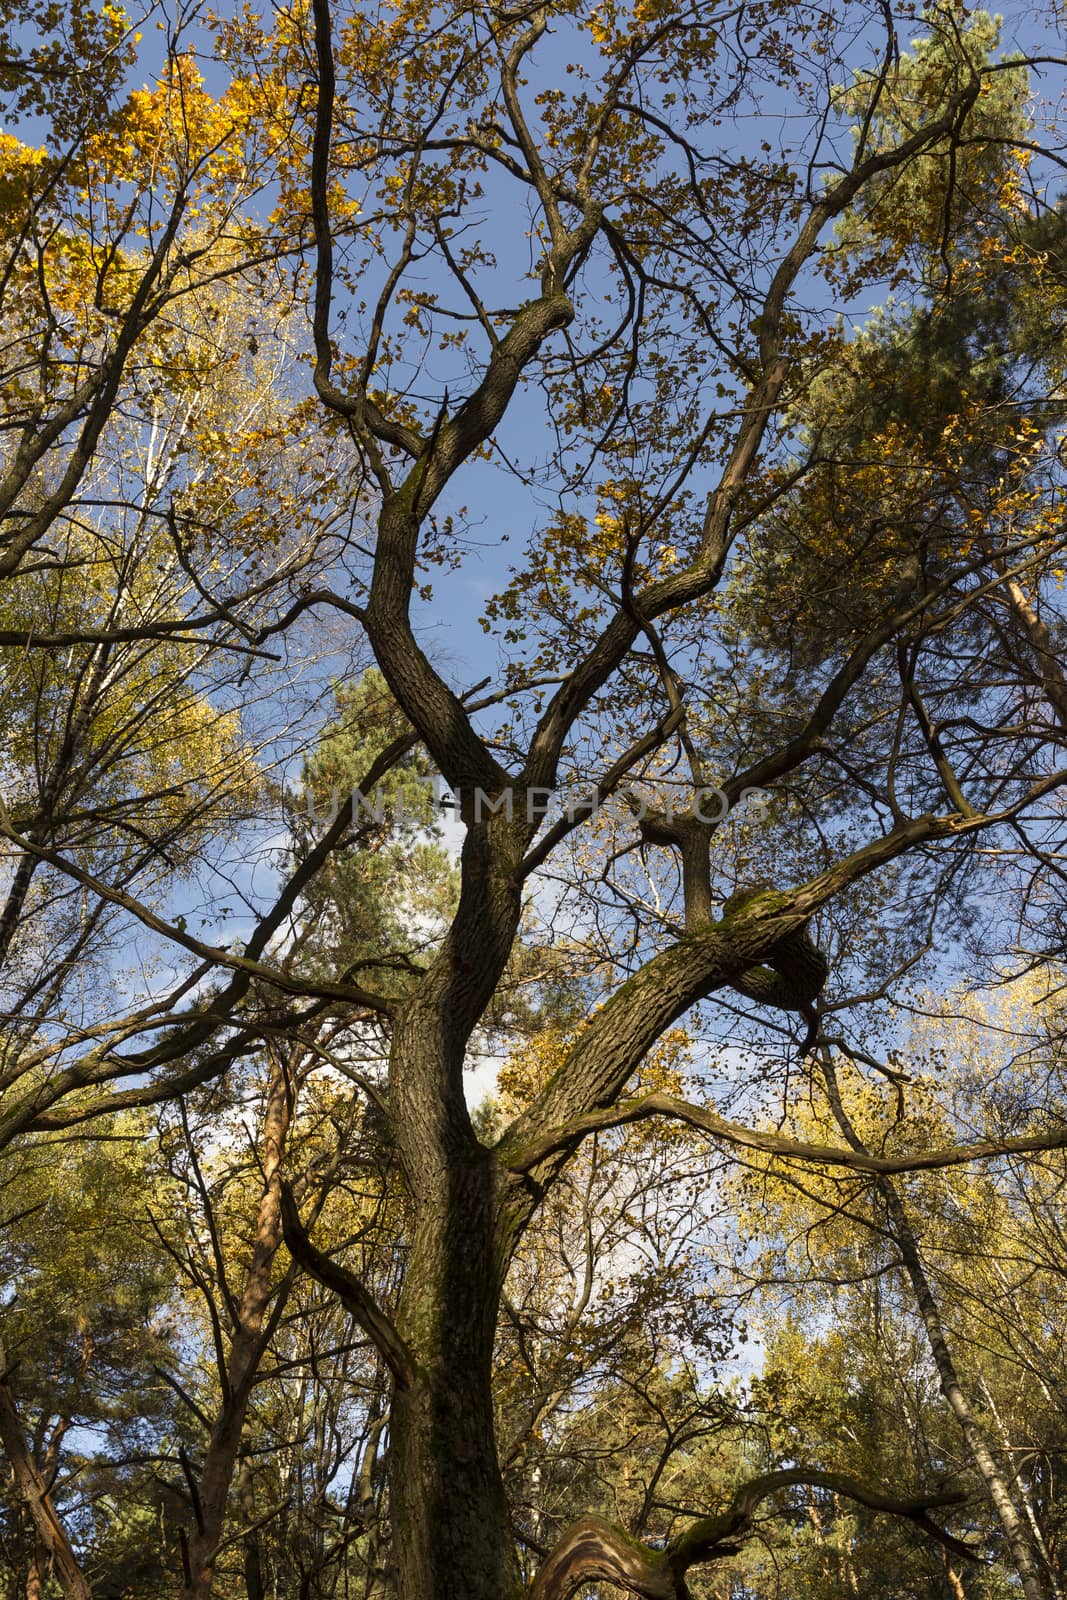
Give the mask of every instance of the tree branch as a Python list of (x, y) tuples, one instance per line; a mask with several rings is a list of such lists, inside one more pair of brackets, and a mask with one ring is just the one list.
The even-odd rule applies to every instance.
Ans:
[(786, 1488), (801, 1485), (823, 1488), (872, 1509), (905, 1518), (958, 1556), (974, 1560), (974, 1551), (936, 1525), (929, 1516), (930, 1510), (961, 1504), (967, 1497), (958, 1490), (905, 1498), (886, 1495), (849, 1476), (802, 1467), (763, 1473), (739, 1487), (723, 1514), (697, 1520), (663, 1550), (654, 1550), (597, 1516), (584, 1517), (568, 1529), (541, 1568), (529, 1592), (529, 1600), (567, 1600), (584, 1584), (594, 1581), (609, 1582), (651, 1600), (686, 1600), (685, 1573), (694, 1565), (734, 1555), (750, 1533), (755, 1515), (763, 1501)]
[(417, 1380), (418, 1370), (413, 1355), (391, 1320), (356, 1276), (313, 1245), (301, 1221), (291, 1187), (283, 1182), (281, 1186), (281, 1213), (284, 1239), (290, 1254), (297, 1263), (340, 1298), (343, 1305), (369, 1336), (391, 1371), (398, 1388), (411, 1388)]
[(661, 1116), (686, 1123), (728, 1144), (782, 1158), (880, 1176), (947, 1168), (1007, 1155), (1037, 1153), (1067, 1148), (1067, 1126), (1040, 1133), (1001, 1140), (988, 1139), (957, 1146), (886, 1157), (850, 1149), (802, 1141), (733, 1123), (706, 1107), (694, 1105), (659, 1091), (579, 1116), (566, 1125), (550, 1129), (506, 1160), (508, 1171), (525, 1174), (562, 1150), (572, 1151), (581, 1140), (591, 1134)]

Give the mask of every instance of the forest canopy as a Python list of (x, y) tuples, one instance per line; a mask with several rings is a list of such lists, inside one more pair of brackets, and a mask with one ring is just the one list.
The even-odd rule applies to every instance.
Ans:
[(511, 7), (482, 0), (300, 0), (268, 8), (6, 0), (0, 22), (0, 1382), (0, 1592), (6, 1600), (553, 1600), (618, 1591), (656, 1600), (1057, 1600), (1066, 1585), (1067, 771), (1067, 202), (1062, 15), (1052, 6), (1003, 19), (956, 2), (585, 0)]

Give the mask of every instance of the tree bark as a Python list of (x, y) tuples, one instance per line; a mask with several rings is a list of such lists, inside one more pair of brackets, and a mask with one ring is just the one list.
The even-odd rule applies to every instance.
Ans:
[(654, 1549), (597, 1516), (585, 1516), (566, 1530), (542, 1565), (530, 1589), (529, 1600), (568, 1600), (588, 1582), (604, 1581), (650, 1600), (688, 1600), (687, 1575), (692, 1567), (735, 1555), (752, 1532), (754, 1519), (762, 1504), (782, 1490), (803, 1484), (823, 1487), (847, 1496), (872, 1509), (906, 1518), (948, 1548), (962, 1553), (962, 1546), (929, 1518), (931, 1510), (961, 1503), (965, 1496), (955, 1492), (928, 1495), (915, 1498), (896, 1498), (845, 1475), (797, 1466), (764, 1473), (738, 1487), (724, 1512), (695, 1520), (664, 1547)]
[(398, 1312), (398, 1329), (415, 1356), (416, 1372), (410, 1385), (396, 1387), (391, 1414), (390, 1478), (394, 1552), (401, 1600), (507, 1600), (521, 1588), (508, 1505), (498, 1464), (493, 1422), (492, 1363), (500, 1288), (500, 1264), (496, 1248), (497, 1190), (494, 1160), (472, 1135), (436, 1164), (430, 1150), (433, 1117), (424, 1118), (421, 1171), (434, 1180), (416, 1192), (412, 1240)]
[(513, 946), (522, 911), (519, 871), (524, 824), (502, 817), (470, 824), (462, 853), (462, 891), (452, 926), (430, 969), (395, 1016), (389, 1063), (389, 1105), (397, 1151), (413, 1211), (410, 1244), (395, 1321), (406, 1359), (395, 1365), (388, 1463), (393, 1547), (400, 1600), (509, 1600), (521, 1587), (516, 1548), (495, 1444), (492, 1367), (499, 1302), (510, 1251), (499, 1238), (504, 1186), (497, 1158), (476, 1137), (466, 1105), (463, 1075), (467, 1043), (499, 980)]

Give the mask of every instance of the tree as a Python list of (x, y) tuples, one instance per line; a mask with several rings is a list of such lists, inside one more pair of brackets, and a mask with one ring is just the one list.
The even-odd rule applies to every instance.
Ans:
[[(176, 1422), (174, 1397), (158, 1379), (158, 1368), (173, 1364), (179, 1336), (166, 1257), (145, 1228), (144, 1197), (153, 1191), (144, 1116), (119, 1118), (90, 1144), (40, 1142), (31, 1150), (6, 1152), (1, 1173), (4, 1279), (2, 1376), (0, 1380), (0, 1438), (10, 1471), (0, 1497), (0, 1539), (13, 1594), (46, 1595), (48, 1569), (54, 1566), (66, 1593), (121, 1592), (133, 1581), (144, 1595), (156, 1594), (166, 1563), (157, 1546), (157, 1528), (177, 1506), (155, 1477), (166, 1459)], [(156, 1205), (167, 1206), (167, 1197), (156, 1190)]]
[[(898, 336), (852, 340), (836, 317), (884, 290), (951, 351), (976, 340), (955, 292), (966, 262), (1007, 256), (1058, 276), (1057, 134), (1029, 104), (1029, 57), (998, 58), (993, 24), (951, 3), (833, 13), (775, 0), (743, 8), (651, 4), (337, 10), (317, 0), (263, 24), (250, 12), (209, 24), (226, 85), (212, 97), (194, 65), (195, 13), (180, 21), (153, 89), (123, 92), (127, 21), (105, 7), (98, 100), (77, 102), (69, 153), (6, 147), (13, 336), (5, 385), (13, 406), (3, 574), (12, 581), (8, 662), (74, 649), (95, 687), (112, 652), (134, 642), (149, 672), (175, 650), (203, 708), (248, 710), (263, 652), (329, 620), (372, 656), (405, 726), (368, 755), (356, 788), (366, 796), (417, 746), (458, 799), (465, 825), (455, 909), (421, 939), (381, 918), (394, 952), (347, 950), (340, 971), (300, 962), (298, 927), (327, 884), (359, 913), (368, 831), (350, 806), (312, 832), (267, 889), (249, 889), (237, 941), (152, 886), (158, 841), (138, 783), (127, 797), (147, 860), (116, 858), (108, 798), (78, 790), (60, 811), (57, 785), (84, 756), (83, 717), (74, 709), (26, 814), (8, 806), (14, 919), (26, 926), (29, 880), (42, 862), (112, 930), (147, 930), (170, 966), (165, 993), (69, 1011), (86, 951), (75, 941), (24, 984), (1, 1138), (33, 1139), (131, 1107), (181, 1099), (274, 1049), (306, 1051), (325, 1021), (359, 1041), (373, 1028), (388, 1058), (386, 1093), (361, 1072), (404, 1183), (404, 1272), (390, 1304), (322, 1247), (297, 1174), (267, 1173), (272, 1260), (281, 1223), (292, 1258), (338, 1296), (389, 1370), (388, 1509), (400, 1600), (500, 1599), (521, 1584), (511, 1510), (494, 1439), (493, 1365), (502, 1293), (516, 1250), (589, 1137), (659, 1116), (818, 1165), (880, 1173), (1067, 1143), (1060, 1127), (884, 1160), (848, 1140), (827, 1148), (726, 1119), (710, 1064), (706, 1100), (627, 1092), (656, 1041), (699, 1006), (709, 1064), (742, 1014), (780, 1061), (866, 992), (886, 993), (933, 942), (968, 926), (1009, 848), (1021, 881), (1056, 857), (1064, 736), (1052, 650), (1058, 622), (1060, 337), (1052, 316), (1034, 356), (1032, 302), (995, 271), (980, 283), (1005, 350), (975, 390), (959, 373), (901, 397)], [(75, 622), (39, 619), (23, 592), (41, 564), (75, 594), (91, 469), (116, 479), (121, 424), (177, 411), (164, 370), (183, 351), (230, 282), (247, 295), (242, 347), (226, 333), (222, 412), (197, 423), (192, 479), (161, 499), (153, 481), (107, 497), (100, 539), (113, 540), (118, 501), (169, 544), (189, 588)], [(719, 1510), (694, 1508), (661, 1549), (596, 1516), (581, 1516), (543, 1557), (531, 1592), (547, 1600), (597, 1578), (654, 1597), (684, 1595), (688, 1571), (737, 1550), (764, 1504), (810, 1482), (938, 1534), (947, 1491), (919, 1480), (875, 1485), (805, 1463), (757, 1474)], [(493, 1139), (480, 1137), (464, 1098), (464, 1068), (520, 946), (531, 885), (558, 871), (555, 911), (584, 986), (585, 1012), (547, 1082)], [(485, 482), (488, 460), (531, 487), (528, 552), (484, 619), (505, 654), (500, 679), (462, 694), (418, 628), (415, 607), (472, 549), (459, 498)], [(247, 384), (266, 304), (283, 283), (286, 330), (307, 298), (316, 411), (287, 392), (303, 376), (295, 343), (266, 467), (252, 426), (233, 461), (218, 423)], [(215, 909), (228, 872), (214, 842), (251, 816), (211, 798), (203, 838), (177, 826)], [(4, 69), (44, 88), (26, 104), (67, 118), (69, 84), (46, 44)], [(192, 1593), (204, 1593), (219, 1536), (205, 1519)], [(836, 417), (833, 396), (854, 394), (858, 362), (877, 399)], [(493, 244), (485, 216), (530, 240), (526, 259)], [(800, 120), (786, 147), (775, 117), (785, 99)], [(237, 1356), (238, 1326), (221, 1340), (220, 1375)], [(181, 730), (174, 748), (197, 771), (197, 743)], [(160, 674), (168, 710), (177, 692), (172, 665)]]
[[(850, 1448), (871, 1447), (864, 1431), (876, 1425), (885, 1452), (894, 1433), (904, 1433), (898, 1448), (934, 1463), (950, 1478), (973, 1474), (987, 1503), (988, 1539), (1003, 1544), (1023, 1593), (1058, 1594), (1060, 1497), (1056, 1484), (1061, 1420), (1059, 1394), (1060, 1251), (1042, 1220), (1061, 1182), (1062, 1152), (1032, 1158), (991, 1161), (977, 1171), (957, 1168), (908, 1176), (892, 1173), (892, 1162), (864, 1173), (810, 1175), (775, 1160), (743, 1181), (747, 1208), (759, 1203), (765, 1280), (790, 1309), (789, 1326), (769, 1318), (779, 1392), (788, 1395), (783, 1372), (799, 1368), (797, 1341), (809, 1333), (808, 1365), (821, 1395), (835, 1363), (853, 1386), (874, 1394), (875, 1413), (851, 1398)], [(926, 1140), (946, 1146), (963, 1126), (997, 1136), (1033, 1080), (1059, 1075), (1062, 1053), (1050, 991), (1057, 975), (1031, 976), (990, 998), (958, 993), (933, 1003), (893, 1051), (881, 1085), (863, 1072), (875, 1059), (822, 1049), (799, 1125), (809, 1139), (840, 1133), (854, 1150), (890, 1156), (926, 1130)], [(827, 1332), (827, 1296), (833, 1301), (832, 1331)], [(837, 1401), (822, 1402), (835, 1422)]]

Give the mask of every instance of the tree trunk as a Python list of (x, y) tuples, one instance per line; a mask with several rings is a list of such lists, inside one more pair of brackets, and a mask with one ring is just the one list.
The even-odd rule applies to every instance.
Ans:
[[(395, 1320), (415, 1364), (410, 1381), (396, 1381), (390, 1424), (389, 1475), (393, 1546), (400, 1600), (511, 1600), (521, 1589), (516, 1547), (494, 1439), (492, 1368), (500, 1290), (515, 1239), (506, 1229), (497, 1161), (474, 1134), (464, 1097), (463, 1072), (467, 1042), (507, 962), (521, 914), (521, 898), (513, 867), (523, 842), (512, 823), (499, 818), (488, 824), (469, 826), (463, 852), (463, 889), (451, 932), (415, 994), (395, 1018), (389, 1070), (389, 1095), (396, 1145), (413, 1209), (411, 1243)], [(489, 834), (499, 835), (495, 851)]]
[(367, 1534), (366, 1571), (363, 1592), (364, 1600), (386, 1600), (393, 1595), (394, 1589), (386, 1550), (387, 1540), (383, 1535), (377, 1486), (381, 1445), (389, 1420), (388, 1403), (384, 1391), (376, 1391), (373, 1399), (369, 1432), (360, 1464), (358, 1480), (352, 1484), (349, 1502), (349, 1516), (358, 1504), (358, 1520)]
[[(912, 1288), (944, 1396), (957, 1420), (973, 1462), (1004, 1535), (1026, 1600), (1053, 1600), (1053, 1592), (1044, 1574), (1028, 1531), (1011, 1496), (1006, 1475), (1002, 1471), (958, 1377), (955, 1362), (946, 1339), (938, 1307), (923, 1265), (917, 1240), (894, 1182), (882, 1175), (873, 1181), (882, 1199), (889, 1222), (889, 1234), (897, 1246)], [(857, 1134), (841, 1099), (833, 1066), (827, 1052), (822, 1052), (822, 1066), (832, 1110), (845, 1139), (854, 1150), (870, 1153)]]
[(66, 1600), (91, 1600), (91, 1592), (65, 1530), (52, 1501), (49, 1481), (41, 1471), (27, 1443), (7, 1373), (5, 1352), (0, 1342), (0, 1444), (11, 1466), (16, 1491), (26, 1508), (34, 1528), (34, 1545), (27, 1582), (27, 1594), (35, 1584), (39, 1593), (44, 1554), (51, 1559)]
[(1006, 1475), (1001, 1471), (984, 1432), (959, 1381), (955, 1363), (946, 1340), (938, 1308), (923, 1267), (914, 1233), (893, 1183), (887, 1177), (876, 1180), (888, 1212), (892, 1232), (914, 1292), (944, 1396), (957, 1419), (973, 1461), (1004, 1534), (1026, 1600), (1053, 1600), (1053, 1592), (1045, 1578), (1027, 1529), (1010, 1493)]
[(1041, 684), (1062, 729), (1067, 734), (1067, 678), (1047, 625), (1041, 619), (1016, 579), (1010, 578), (1005, 583), (1008, 600), (1008, 607), (1021, 629), (1033, 654)]
[(247, 1600), (266, 1600), (266, 1592), (263, 1576), (260, 1536), (257, 1532), (246, 1537), (244, 1541), (244, 1577)]
[[(1019, 1470), (1012, 1473), (1013, 1487), (1021, 1503), (1033, 1543), (1040, 1556), (1044, 1568), (1048, 1576), (1048, 1582), (1052, 1600), (1061, 1600), (1061, 1594), (1046, 1541), (1024, 1478)], [(1010, 1439), (993, 1397), (984, 1379), (979, 1377), (979, 1385), (1000, 1439), (1003, 1451), (1010, 1455), (1011, 1447)]]
[(41, 1600), (44, 1573), (47, 1563), (47, 1553), (41, 1540), (35, 1537), (33, 1543), (26, 1579), (25, 1600)]
[(293, 1109), (291, 1083), (283, 1060), (272, 1054), (261, 1154), (264, 1188), (258, 1207), (252, 1258), (237, 1312), (223, 1384), (222, 1400), (210, 1437), (194, 1505), (196, 1528), (188, 1543), (188, 1572), (182, 1600), (208, 1600), (213, 1583), (215, 1557), (223, 1526), (248, 1407), (262, 1353), (265, 1314), (272, 1294), (271, 1266), (282, 1237), (279, 1169)]
[(390, 1472), (394, 1549), (401, 1600), (506, 1600), (521, 1589), (516, 1554), (494, 1437), (491, 1377), (499, 1285), (494, 1246), (494, 1188), (491, 1162), (486, 1152), (476, 1150), (450, 1173), (438, 1201), (418, 1206), (398, 1321), (419, 1365), (415, 1381), (395, 1394), (392, 1410)]

